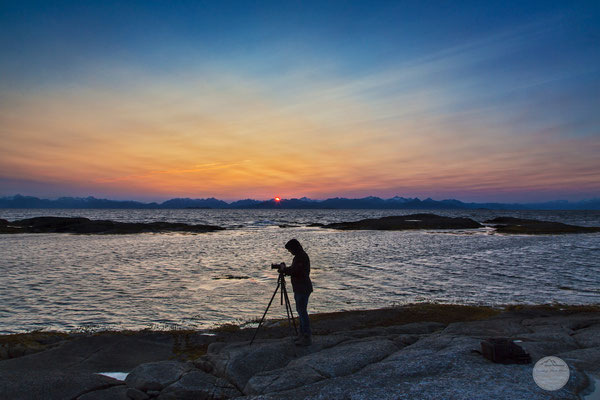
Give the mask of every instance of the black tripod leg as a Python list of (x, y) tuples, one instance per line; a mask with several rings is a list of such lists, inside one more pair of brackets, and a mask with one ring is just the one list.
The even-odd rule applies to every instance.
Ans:
[[(297, 335), (298, 333), (294, 318), (291, 304), (289, 299), (287, 290), (285, 286), (286, 285), (282, 286), (282, 291), (284, 295), (285, 299), (286, 307), (286, 311), (288, 311), (289, 309), (288, 316), (288, 322), (291, 329), (292, 323), (293, 325), (295, 334)], [(291, 319), (291, 324), (290, 322)]]
[(258, 332), (262, 324), (263, 323), (267, 313), (278, 291), (280, 286), (279, 280), (276, 288), (272, 296), (257, 328), (256, 329), (250, 344), (251, 346), (255, 339)]

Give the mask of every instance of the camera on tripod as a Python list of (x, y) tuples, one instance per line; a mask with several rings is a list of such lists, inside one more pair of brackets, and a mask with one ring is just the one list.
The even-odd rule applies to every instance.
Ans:
[[(252, 338), (249, 345), (251, 345), (254, 341), (258, 332), (264, 321), (268, 311), (279, 289), (281, 289), (281, 305), (285, 305), (286, 312), (288, 320), (288, 325), (292, 334), (296, 334), (298, 333), (296, 325), (294, 318), (292, 309), (286, 287), (285, 274), (283, 273), (285, 265), (285, 263), (271, 263), (271, 269), (277, 269), (279, 273), (277, 281), (277, 286), (258, 325)], [(291, 330), (293, 325), (293, 331)]]
[(271, 269), (276, 269), (281, 272), (280, 270), (282, 269), (283, 265), (283, 263), (272, 263), (271, 265)]

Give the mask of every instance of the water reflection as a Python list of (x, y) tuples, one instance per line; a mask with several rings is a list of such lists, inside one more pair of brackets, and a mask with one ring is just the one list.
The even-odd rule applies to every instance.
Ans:
[[(248, 320), (259, 317), (275, 287), (277, 275), (270, 269), (271, 262), (290, 261), (283, 245), (290, 237), (297, 237), (307, 248), (313, 267), (311, 275), (316, 289), (311, 299), (311, 312), (376, 307), (416, 301), (430, 301), (495, 304), (518, 302), (545, 303), (556, 301), (567, 303), (598, 303), (600, 234), (527, 236), (490, 235), (483, 229), (476, 234), (440, 232), (331, 231), (318, 228), (279, 228), (275, 226), (285, 219), (286, 223), (332, 222), (384, 215), (399, 212), (358, 210), (280, 211), (169, 210), (85, 210), (81, 215), (93, 218), (131, 220), (166, 220), (247, 227), (200, 235), (176, 234), (157, 234), (86, 236), (51, 234), (3, 235), (0, 239), (2, 290), (0, 294), (0, 331), (9, 332), (43, 328), (69, 330), (88, 325), (105, 327), (139, 329), (157, 324), (202, 327), (225, 322)], [(598, 214), (567, 212), (565, 222), (600, 226)], [(0, 218), (15, 219), (20, 211), (3, 210)], [(483, 221), (490, 212), (467, 211)], [(561, 220), (563, 212), (551, 215), (546, 211), (544, 218)], [(57, 213), (78, 213), (82, 210), (51, 210)], [(285, 312), (274, 307), (271, 316)], [(454, 211), (445, 215), (456, 216)]]

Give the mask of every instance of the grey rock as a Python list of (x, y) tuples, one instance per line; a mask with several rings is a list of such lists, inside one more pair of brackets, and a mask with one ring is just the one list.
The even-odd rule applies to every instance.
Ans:
[(126, 394), (128, 388), (124, 385), (118, 385), (105, 389), (93, 391), (82, 395), (77, 398), (77, 400), (131, 400)]
[(579, 368), (586, 371), (591, 373), (600, 374), (600, 347), (595, 347), (593, 348), (579, 349), (557, 354), (557, 356)]
[(233, 385), (222, 379), (198, 370), (193, 370), (185, 375), (176, 382), (170, 385), (161, 392), (159, 398), (162, 399), (174, 398), (180, 400), (213, 399), (225, 399), (242, 396), (240, 392)]
[(253, 395), (277, 392), (280, 392), (304, 386), (309, 384), (327, 379), (328, 378), (312, 368), (291, 368), (283, 368), (256, 374), (249, 380), (244, 389), (244, 394)]
[(416, 323), (411, 323), (400, 325), (362, 329), (341, 332), (341, 334), (357, 338), (363, 338), (379, 336), (386, 336), (394, 334), (410, 334), (414, 335), (423, 334), (427, 334), (446, 328), (445, 324), (437, 322), (420, 322)]
[(563, 343), (564, 342), (537, 341), (539, 342), (525, 342), (517, 343), (526, 350), (531, 356), (534, 363), (538, 360), (544, 357), (548, 356), (555, 355), (577, 349), (577, 346)]
[(578, 330), (584, 329), (593, 325), (600, 324), (600, 317), (595, 313), (576, 313), (578, 314), (566, 315), (549, 315), (545, 317), (540, 317), (525, 319), (521, 321), (522, 325), (529, 328), (533, 331), (536, 331), (542, 329), (554, 329), (559, 326), (571, 330), (571, 333)]
[(334, 347), (310, 354), (291, 361), (285, 368), (265, 372), (254, 375), (248, 382), (244, 389), (245, 394), (259, 394), (286, 390), (318, 381), (324, 379), (340, 376), (348, 375), (372, 363), (379, 361), (398, 350), (397, 346), (392, 341), (384, 340), (363, 340), (347, 342)]
[(580, 346), (585, 348), (590, 347), (600, 347), (600, 324), (596, 324), (589, 327), (578, 330), (576, 332), (573, 336), (573, 338)]
[(443, 334), (475, 336), (483, 338), (496, 336), (509, 337), (521, 334), (530, 333), (529, 329), (521, 325), (518, 320), (502, 318), (494, 319), (475, 321), (451, 323), (444, 329)]
[[(505, 365), (493, 363), (470, 351), (479, 346), (480, 338), (452, 337), (439, 335), (429, 343), (441, 342), (431, 348), (409, 346), (397, 352), (378, 363), (374, 363), (350, 375), (323, 380), (287, 391), (270, 393), (258, 398), (267, 399), (402, 399), (435, 400), (439, 399), (456, 400), (472, 399), (477, 400), (497, 399), (502, 400), (547, 400), (549, 393), (536, 386), (532, 378), (532, 365)], [(587, 383), (585, 376), (576, 370), (572, 370), (572, 378), (566, 387), (552, 394), (554, 399), (574, 400), (580, 398), (577, 394)]]
[(427, 321), (425, 322), (410, 323), (406, 324), (386, 327), (386, 329), (389, 333), (400, 334), (427, 334), (432, 333), (445, 328), (446, 324), (441, 323), (437, 322)]
[(349, 339), (345, 336), (333, 335), (327, 336), (313, 336), (313, 345), (305, 347), (296, 347), (291, 340), (268, 340), (258, 341), (251, 345), (247, 342), (231, 344), (223, 347), (219, 346), (209, 347), (208, 353), (202, 358), (213, 365), (215, 374), (226, 379), (239, 389), (243, 389), (250, 378), (255, 374), (280, 368), (286, 365), (293, 359), (327, 348)]
[(93, 391), (107, 388), (114, 385), (123, 385), (120, 381), (103, 376), (87, 372), (51, 370), (11, 368), (12, 361), (18, 361), (32, 356), (26, 356), (18, 359), (5, 360), (0, 363), (0, 399), (8, 399), (12, 400), (27, 399), (59, 400), (72, 399)]
[(141, 364), (130, 372), (125, 381), (128, 386), (142, 391), (155, 390), (161, 390), (179, 379), (183, 374), (191, 369), (191, 364), (174, 361), (160, 361), (157, 362)]
[(146, 393), (141, 391), (134, 388), (128, 388), (126, 392), (127, 397), (133, 400), (147, 400), (150, 398), (149, 397)]
[(515, 339), (519, 339), (525, 341), (540, 341), (557, 342), (562, 343), (571, 347), (578, 347), (579, 345), (575, 339), (571, 336), (568, 329), (557, 325), (554, 329), (537, 330), (536, 332), (515, 335), (511, 338)]

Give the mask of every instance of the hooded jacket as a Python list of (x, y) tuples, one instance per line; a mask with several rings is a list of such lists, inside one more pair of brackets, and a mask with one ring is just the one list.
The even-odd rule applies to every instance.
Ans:
[(302, 293), (307, 294), (312, 292), (313, 288), (310, 276), (310, 260), (308, 254), (303, 250), (299, 250), (294, 256), (291, 266), (284, 269), (284, 274), (291, 276), (291, 281), (294, 294), (295, 293)]

